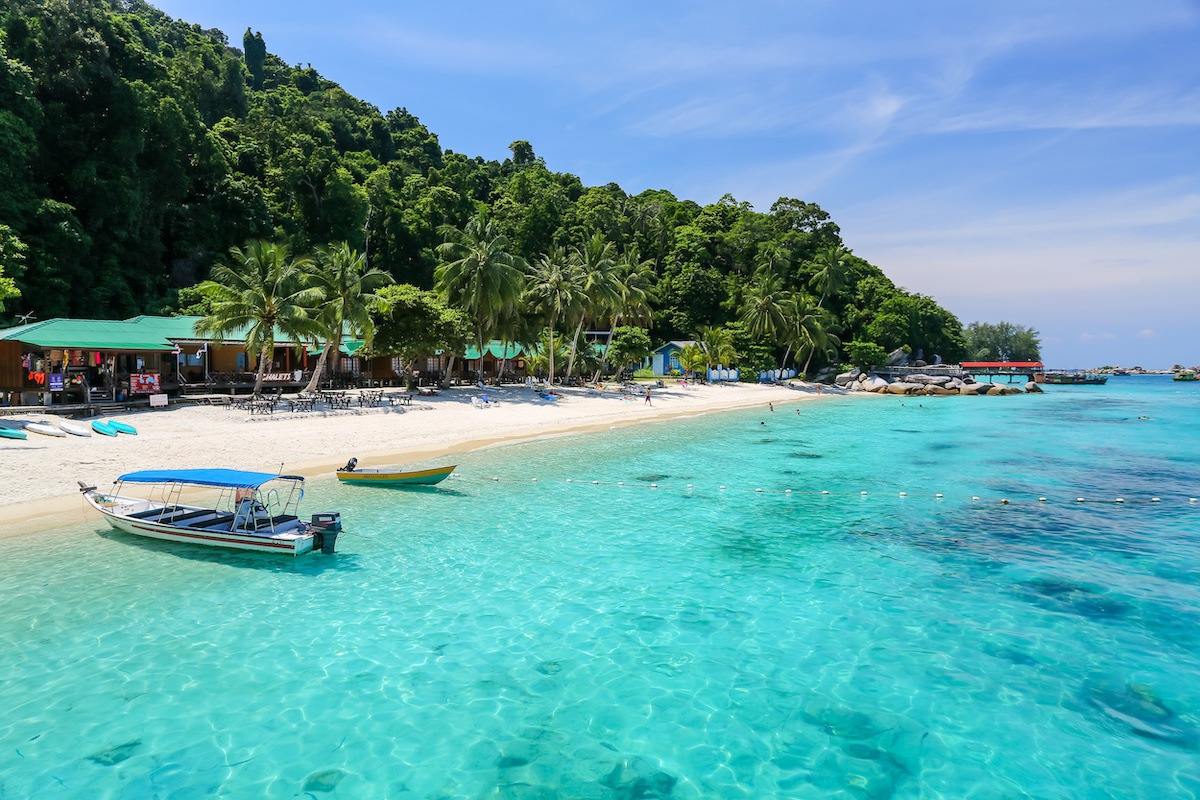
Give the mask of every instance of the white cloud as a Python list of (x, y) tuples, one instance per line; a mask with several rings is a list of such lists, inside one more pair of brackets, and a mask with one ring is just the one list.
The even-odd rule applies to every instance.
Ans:
[(1154, 338), (1156, 334), (1155, 330), (1148, 328), (1142, 330), (1137, 333), (1137, 337), (1141, 339), (1149, 339)]

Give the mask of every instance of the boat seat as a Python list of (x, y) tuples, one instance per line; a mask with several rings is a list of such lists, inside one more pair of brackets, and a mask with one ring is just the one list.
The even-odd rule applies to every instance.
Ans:
[(212, 515), (216, 512), (206, 509), (193, 510), (175, 514), (170, 517), (168, 521), (173, 524), (176, 524), (184, 521), (191, 520), (207, 515)]
[(194, 526), (206, 529), (213, 530), (218, 529), (228, 531), (235, 517), (235, 514), (222, 514), (215, 518)]
[(128, 514), (127, 516), (132, 518), (145, 519), (158, 515), (169, 514), (174, 510), (175, 507), (167, 506), (150, 509), (144, 511)]

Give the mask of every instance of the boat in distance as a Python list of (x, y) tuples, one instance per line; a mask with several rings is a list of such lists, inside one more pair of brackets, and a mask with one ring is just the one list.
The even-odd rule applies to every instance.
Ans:
[(1186, 382), (1192, 382), (1197, 381), (1198, 376), (1196, 371), (1187, 369), (1177, 371), (1173, 375), (1173, 381)]
[(1034, 382), (1058, 385), (1104, 385), (1108, 379), (1108, 375), (1092, 372), (1046, 372), (1034, 374)]
[[(112, 528), (145, 537), (194, 544), (255, 551), (298, 555), (320, 548), (325, 554), (333, 553), (337, 536), (341, 531), (340, 515), (336, 512), (318, 513), (307, 521), (298, 518), (298, 505), (304, 494), (304, 477), (228, 469), (188, 469), (180, 470), (144, 470), (120, 475), (110, 493), (79, 482), (84, 499), (103, 516)], [(146, 498), (121, 493), (127, 484), (146, 487)], [(185, 501), (184, 493), (199, 495)]]
[(370, 468), (357, 469), (357, 459), (352, 458), (345, 467), (339, 468), (336, 473), (340, 482), (355, 485), (365, 485), (385, 487), (418, 486), (429, 486), (438, 484), (453, 473), (457, 465), (453, 465), (420, 470), (401, 471)]

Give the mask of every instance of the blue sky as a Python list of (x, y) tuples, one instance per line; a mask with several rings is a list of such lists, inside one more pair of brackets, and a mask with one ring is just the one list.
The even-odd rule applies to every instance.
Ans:
[(262, 33), (269, 50), (291, 63), (309, 63), (356, 96), (385, 110), (405, 106), (438, 135), (445, 149), (502, 160), (511, 141), (526, 138), (552, 170), (575, 173), (588, 185), (618, 182), (629, 194), (660, 187), (703, 204), (728, 193), (764, 212), (780, 195), (819, 203), (841, 227), (847, 245), (909, 290), (932, 295), (965, 322), (1006, 320), (1039, 330), (1046, 362), (1055, 367), (1196, 365), (1200, 355), (1200, 0), (941, 2), (639, 2), (411, 3), (364, 0), (340, 4), (302, 0), (160, 0), (154, 4), (176, 17), (225, 31), (237, 47), (247, 26)]

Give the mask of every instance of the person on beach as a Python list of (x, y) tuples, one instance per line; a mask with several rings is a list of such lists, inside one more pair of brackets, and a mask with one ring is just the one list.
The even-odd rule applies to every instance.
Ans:
[(773, 406), (773, 402), (770, 402), (768, 403), (770, 411), (773, 413), (774, 409)]
[(817, 395), (821, 395), (822, 393), (822, 386), (819, 382), (816, 387), (816, 391)]
[(645, 391), (645, 398), (644, 402), (648, 405), (652, 405), (651, 398), (651, 390), (648, 386)]

